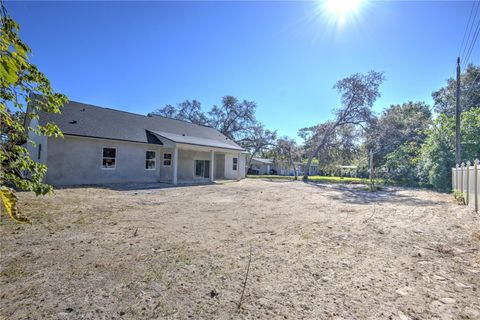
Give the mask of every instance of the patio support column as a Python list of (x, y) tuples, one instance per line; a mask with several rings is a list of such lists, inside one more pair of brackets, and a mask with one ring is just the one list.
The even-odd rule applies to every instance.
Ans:
[(177, 185), (177, 181), (178, 163), (178, 147), (176, 143), (175, 145), (173, 155), (173, 184), (176, 185)]
[(238, 153), (237, 168), (237, 180), (240, 180), (240, 175), (241, 159), (241, 153)]
[(211, 150), (210, 155), (210, 181), (213, 182), (214, 180), (214, 167), (215, 169), (214, 162), (214, 152), (215, 151)]

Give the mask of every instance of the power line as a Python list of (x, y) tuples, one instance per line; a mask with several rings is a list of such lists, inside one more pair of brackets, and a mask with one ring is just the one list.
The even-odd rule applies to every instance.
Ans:
[(476, 29), (472, 38), (472, 41), (465, 57), (464, 58), (464, 63), (463, 67), (466, 67), (470, 61), (469, 60), (474, 48), (480, 32), (480, 20), (479, 18)]
[[(469, 46), (470, 37), (471, 37), (474, 27), (476, 19), (480, 5), (480, 2), (476, 1), (474, 1), (472, 6), (470, 15), (472, 14), (475, 7), (476, 7), (473, 19), (469, 19), (469, 23), (467, 25), (464, 35), (468, 33), (468, 37), (467, 35), (466, 40), (462, 40), (461, 52), (459, 56), (462, 57), (462, 61), (465, 61), (465, 57), (464, 55), (466, 51)], [(464, 48), (463, 44), (465, 44)], [(471, 20), (471, 25), (470, 23)]]
[(459, 51), (458, 55), (459, 57), (463, 55), (463, 46), (465, 42), (467, 32), (469, 28), (471, 19), (472, 17), (473, 11), (475, 7), (476, 3), (476, 1), (473, 1), (472, 6), (467, 24), (465, 29), (462, 41)]

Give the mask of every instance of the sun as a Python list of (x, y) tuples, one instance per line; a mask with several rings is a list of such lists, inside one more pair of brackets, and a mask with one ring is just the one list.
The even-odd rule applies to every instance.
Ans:
[(351, 16), (355, 17), (358, 13), (358, 10), (365, 0), (323, 0), (322, 4), (323, 10), (330, 18), (335, 20), (340, 25), (344, 24), (347, 19)]

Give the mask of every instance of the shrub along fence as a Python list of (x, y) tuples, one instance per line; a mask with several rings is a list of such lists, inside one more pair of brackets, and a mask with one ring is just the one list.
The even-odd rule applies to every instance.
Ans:
[(480, 191), (480, 165), (478, 159), (473, 162), (473, 164), (469, 161), (460, 165), (456, 164), (456, 168), (452, 168), (452, 187), (454, 191), (460, 192), (463, 196), (466, 204), (470, 206), (474, 210), (479, 213)]

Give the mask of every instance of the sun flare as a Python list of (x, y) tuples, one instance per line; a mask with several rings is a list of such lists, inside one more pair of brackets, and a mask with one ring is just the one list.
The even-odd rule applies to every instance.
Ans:
[(340, 25), (344, 24), (347, 19), (351, 16), (356, 16), (360, 7), (365, 0), (323, 0), (323, 8), (325, 12), (330, 18), (335, 20)]

